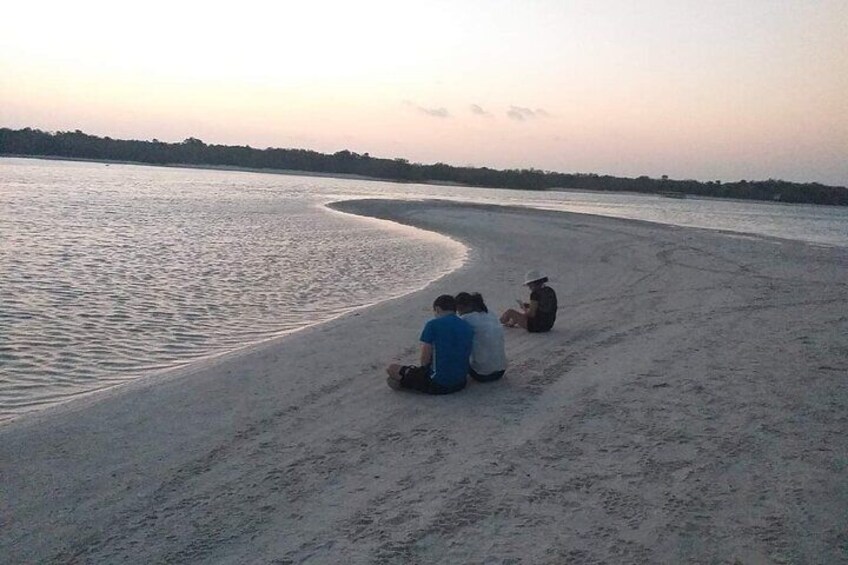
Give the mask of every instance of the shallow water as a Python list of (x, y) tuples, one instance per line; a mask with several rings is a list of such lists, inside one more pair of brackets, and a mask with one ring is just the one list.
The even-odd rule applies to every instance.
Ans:
[(643, 195), (478, 189), (252, 173), (21, 159), (0, 159), (0, 419), (148, 373), (249, 344), (421, 287), (460, 264), (465, 248), (440, 236), (392, 224), (330, 212), (321, 205), (332, 200), (361, 197), (416, 198), (429, 197), (555, 209), (776, 236), (833, 245), (848, 245), (848, 209), (710, 200), (677, 200)]
[(327, 212), (311, 193), (321, 188), (313, 179), (169, 169), (32, 161), (2, 162), (0, 209), (0, 417), (125, 380), (147, 372), (261, 340), (421, 286), (455, 267), (464, 255), (463, 246), (418, 230)]

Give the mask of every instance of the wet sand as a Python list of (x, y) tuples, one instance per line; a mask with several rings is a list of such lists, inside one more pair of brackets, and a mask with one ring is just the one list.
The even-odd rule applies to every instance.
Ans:
[[(433, 202), (361, 201), (336, 205), (340, 210), (391, 219), (449, 235), (471, 247), (468, 264), (423, 290), (256, 347), (29, 415), (0, 426), (0, 555), (9, 563), (296, 563), (301, 562), (420, 563), (837, 563), (848, 558), (848, 249), (575, 214)], [(498, 312), (526, 294), (519, 284), (529, 268), (547, 270), (561, 303), (557, 325), (551, 334), (507, 333), (508, 373), (500, 383), (474, 384), (447, 398), (393, 392), (385, 386), (383, 368), (390, 362), (414, 362), (418, 335), (435, 295), (477, 289)]]

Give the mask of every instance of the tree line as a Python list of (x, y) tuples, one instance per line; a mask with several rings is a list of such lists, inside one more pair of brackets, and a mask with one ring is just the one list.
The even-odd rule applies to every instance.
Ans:
[(715, 181), (678, 180), (643, 176), (631, 178), (579, 173), (563, 173), (533, 169), (493, 169), (486, 167), (458, 167), (443, 163), (429, 164), (410, 163), (407, 159), (378, 158), (345, 150), (330, 154), (302, 149), (258, 148), (208, 144), (194, 137), (175, 143), (157, 141), (125, 140), (89, 135), (80, 131), (48, 132), (30, 128), (18, 130), (0, 128), (0, 155), (64, 157), (78, 159), (133, 162), (160, 165), (218, 166), (257, 169), (275, 169), (330, 174), (358, 175), (391, 181), (412, 182), (446, 182), (478, 187), (542, 190), (565, 188), (604, 191), (625, 191), (681, 197), (685, 195), (835, 205), (848, 205), (848, 188), (814, 183), (797, 183), (779, 180), (725, 182)]

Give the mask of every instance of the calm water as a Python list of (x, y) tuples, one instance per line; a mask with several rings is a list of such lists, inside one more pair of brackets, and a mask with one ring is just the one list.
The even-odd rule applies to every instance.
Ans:
[(321, 204), (350, 197), (438, 198), (541, 207), (769, 235), (848, 247), (848, 209), (744, 203), (713, 200), (675, 200), (649, 196), (475, 189), (248, 173), (0, 158), (0, 419), (166, 368), (265, 339), (418, 288), (459, 265), (465, 249), (447, 238), (396, 225), (329, 212)]

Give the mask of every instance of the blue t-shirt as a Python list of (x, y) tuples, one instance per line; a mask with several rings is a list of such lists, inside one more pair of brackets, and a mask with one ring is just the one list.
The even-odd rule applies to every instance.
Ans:
[(448, 387), (459, 385), (465, 382), (468, 371), (473, 339), (473, 328), (466, 322), (454, 314), (443, 315), (427, 322), (421, 334), (420, 341), (433, 345), (433, 358), (431, 364), (431, 379), (438, 384)]

